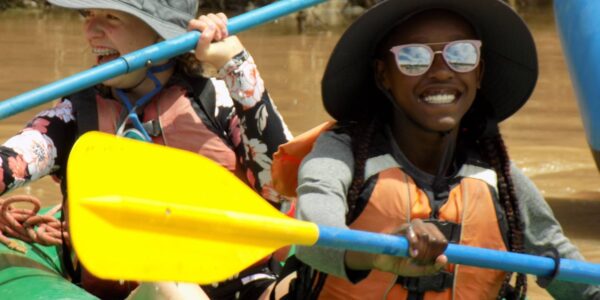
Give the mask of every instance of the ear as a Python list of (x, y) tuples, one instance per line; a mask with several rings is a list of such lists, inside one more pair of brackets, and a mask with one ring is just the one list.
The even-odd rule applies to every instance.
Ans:
[(482, 82), (485, 71), (485, 64), (483, 59), (481, 59), (479, 64), (477, 78), (477, 89), (480, 89), (481, 87), (481, 82)]
[(385, 62), (380, 59), (375, 59), (375, 77), (376, 83), (378, 87), (384, 90), (389, 90), (391, 89), (391, 85), (388, 78), (386, 65)]

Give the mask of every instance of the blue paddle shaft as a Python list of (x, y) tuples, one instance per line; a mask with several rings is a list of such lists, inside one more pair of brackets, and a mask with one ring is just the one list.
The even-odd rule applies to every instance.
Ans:
[[(445, 253), (450, 263), (515, 272), (532, 274), (538, 276), (548, 276), (552, 274), (555, 268), (554, 259), (546, 257), (480, 248), (453, 244), (449, 244)], [(344, 229), (324, 226), (319, 226), (319, 238), (315, 245), (326, 247), (389, 255), (407, 257), (409, 245), (407, 239), (400, 236), (388, 235), (370, 232)], [(554, 279), (558, 280), (592, 284), (600, 284), (600, 264), (595, 264), (568, 259), (561, 259), (558, 274)]]
[[(114, 77), (142, 68), (155, 62), (159, 62), (187, 52), (195, 48), (200, 36), (200, 32), (190, 32), (176, 38), (156, 44), (125, 55), (117, 59), (33, 90), (0, 102), (0, 120), (31, 108), (95, 85)], [(326, 1), (327, 0), (281, 0), (266, 6), (256, 9), (233, 18), (229, 21), (228, 28), (229, 33), (235, 34), (273, 20), (283, 16)]]

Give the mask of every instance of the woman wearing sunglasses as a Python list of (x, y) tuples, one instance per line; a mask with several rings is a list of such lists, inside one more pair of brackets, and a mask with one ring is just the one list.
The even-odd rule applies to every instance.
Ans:
[[(326, 225), (385, 233), (405, 235), (410, 243), (410, 258), (404, 258), (314, 247), (298, 247), (296, 255), (300, 262), (290, 263), (297, 275), (290, 288), (288, 299), (502, 299), (523, 299), (528, 288), (525, 274), (516, 274), (515, 287), (511, 286), (513, 274), (495, 270), (448, 264), (443, 254), (448, 242), (498, 250), (538, 254), (553, 253), (561, 257), (582, 259), (581, 255), (563, 234), (549, 207), (533, 184), (510, 160), (497, 124), (515, 113), (528, 99), (536, 83), (538, 68), (534, 42), (526, 25), (512, 9), (499, 0), (387, 0), (377, 4), (356, 20), (342, 36), (332, 54), (322, 81), (324, 107), (338, 123), (318, 137), (312, 150), (302, 162), (298, 175), (298, 218)], [(554, 281), (549, 277), (538, 280), (555, 298), (570, 299), (600, 297), (597, 287)]]
[[(198, 0), (163, 1), (159, 0), (49, 0), (52, 4), (77, 10), (82, 14), (84, 36), (98, 65), (114, 60), (120, 56), (184, 33), (188, 30), (200, 30), (202, 34), (194, 53), (188, 53), (167, 61), (149, 62), (146, 68), (110, 79), (99, 85), (65, 97), (53, 108), (39, 113), (24, 130), (4, 143), (0, 152), (2, 164), (0, 190), (3, 193), (46, 175), (56, 175), (65, 184), (65, 168), (70, 150), (79, 136), (90, 130), (97, 130), (187, 150), (209, 157), (236, 174), (277, 207), (280, 196), (271, 188), (270, 158), (278, 145), (288, 140), (290, 135), (266, 90), (252, 58), (237, 38), (227, 34), (227, 18), (222, 14), (209, 14), (195, 18)], [(274, 277), (267, 258), (227, 282), (203, 288), (212, 299), (257, 299)], [(73, 280), (103, 299), (122, 299), (135, 284), (114, 282), (108, 285), (72, 264), (67, 245), (63, 240), (64, 263)], [(179, 285), (161, 285), (170, 299), (182, 298), (171, 294)], [(216, 78), (208, 78), (203, 71), (206, 65), (218, 70)], [(118, 172), (125, 170), (135, 176), (135, 172), (125, 165)], [(204, 170), (189, 170), (188, 174)], [(149, 292), (156, 294), (153, 286)]]

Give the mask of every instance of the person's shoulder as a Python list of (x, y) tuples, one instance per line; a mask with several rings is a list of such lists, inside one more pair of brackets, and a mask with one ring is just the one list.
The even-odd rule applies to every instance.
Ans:
[(343, 126), (339, 126), (337, 123), (317, 134), (319, 135), (311, 141), (309, 146), (307, 155), (303, 157), (303, 161), (312, 160), (320, 158), (325, 158), (345, 161), (352, 158), (351, 139), (349, 133), (343, 130)]
[(344, 129), (345, 128), (340, 127), (339, 128), (337, 124), (328, 130), (320, 134), (315, 143), (315, 148), (320, 148), (324, 147), (329, 148), (333, 147), (338, 148), (351, 148), (351, 140), (350, 133)]
[(541, 197), (539, 190), (531, 178), (528, 177), (524, 171), (520, 168), (513, 162), (511, 160), (510, 167), (510, 174), (512, 182), (515, 188), (515, 191), (518, 197), (521, 198)]
[(513, 182), (527, 182), (532, 180), (524, 173), (524, 172), (515, 162), (511, 161), (510, 164), (510, 174), (513, 180)]
[(348, 144), (349, 145), (353, 135), (357, 132), (358, 126), (360, 126), (359, 123), (347, 121), (342, 122), (337, 122), (332, 126), (330, 127), (326, 133), (328, 138), (333, 138)]

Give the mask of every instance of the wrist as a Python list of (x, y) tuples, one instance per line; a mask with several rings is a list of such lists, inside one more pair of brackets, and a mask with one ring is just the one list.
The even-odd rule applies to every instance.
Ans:
[(250, 59), (249, 53), (245, 49), (241, 49), (238, 53), (234, 55), (230, 58), (222, 63), (220, 68), (218, 70), (217, 79), (224, 79), (228, 75), (237, 71), (244, 63)]

